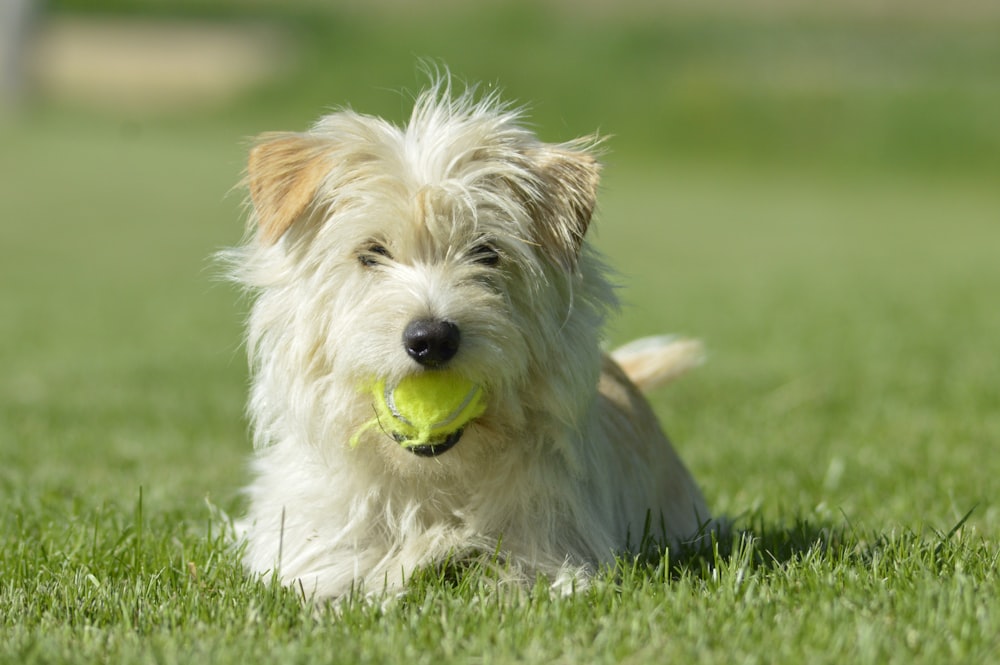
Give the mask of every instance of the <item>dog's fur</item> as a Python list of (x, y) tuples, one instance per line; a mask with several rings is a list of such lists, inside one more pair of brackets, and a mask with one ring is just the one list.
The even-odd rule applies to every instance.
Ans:
[[(595, 206), (599, 172), (592, 139), (547, 145), (522, 126), (520, 113), (489, 95), (453, 94), (446, 78), (421, 95), (405, 128), (347, 110), (326, 116), (307, 132), (263, 135), (250, 152), (247, 181), (252, 207), (245, 245), (228, 253), (234, 276), (254, 295), (247, 336), (253, 378), (249, 409), (257, 449), (246, 530), (245, 564), (253, 572), (272, 575), (322, 597), (399, 588), (415, 569), (455, 556), (500, 555), (502, 575), (531, 582), (541, 573), (557, 584), (578, 580), (640, 540), (646, 527), (672, 545), (696, 536), (709, 518), (705, 502), (630, 376), (648, 386), (690, 362), (692, 347), (656, 339), (621, 349), (617, 362), (600, 349), (602, 323), (617, 303), (600, 258), (584, 239)], [(455, 448), (434, 457), (416, 456), (376, 427), (362, 433), (356, 447), (348, 442), (374, 416), (370, 393), (360, 388), (374, 376), (393, 382), (414, 372), (436, 371), (413, 361), (401, 341), (405, 326), (416, 318), (453, 322), (461, 332), (459, 351), (445, 364), (483, 386), (489, 402), (485, 413), (468, 425)]]

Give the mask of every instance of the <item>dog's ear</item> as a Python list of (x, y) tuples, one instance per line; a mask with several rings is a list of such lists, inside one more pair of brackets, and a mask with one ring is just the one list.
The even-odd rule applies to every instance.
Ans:
[(247, 179), (252, 203), (256, 212), (260, 238), (267, 244), (275, 244), (294, 222), (303, 216), (313, 201), (320, 184), (329, 171), (326, 148), (321, 141), (306, 134), (286, 133), (263, 134), (250, 152), (247, 171)]
[(539, 187), (537, 194), (529, 198), (529, 210), (535, 222), (536, 241), (544, 248), (565, 268), (574, 268), (596, 204), (597, 193), (600, 176), (600, 165), (593, 155), (572, 144), (560, 145), (545, 145), (530, 151), (527, 155)]

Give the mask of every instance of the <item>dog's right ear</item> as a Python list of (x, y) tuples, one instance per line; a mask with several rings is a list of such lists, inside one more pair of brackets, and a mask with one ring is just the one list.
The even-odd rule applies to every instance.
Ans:
[(329, 172), (328, 147), (314, 137), (305, 134), (291, 133), (272, 133), (262, 135), (249, 154), (247, 176), (251, 200), (256, 213), (258, 236), (266, 244), (275, 244), (292, 224), (304, 215), (314, 200), (319, 186)]

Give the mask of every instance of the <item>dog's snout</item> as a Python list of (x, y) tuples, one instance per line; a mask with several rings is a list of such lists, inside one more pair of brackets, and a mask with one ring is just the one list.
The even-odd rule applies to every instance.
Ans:
[(434, 319), (419, 319), (410, 322), (406, 327), (403, 333), (403, 344), (409, 356), (418, 363), (431, 368), (441, 366), (455, 356), (459, 348), (460, 338), (460, 331), (457, 325), (449, 321)]

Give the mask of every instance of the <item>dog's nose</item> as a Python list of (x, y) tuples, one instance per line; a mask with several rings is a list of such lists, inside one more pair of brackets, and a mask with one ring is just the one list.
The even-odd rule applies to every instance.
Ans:
[(403, 343), (404, 347), (411, 358), (422, 365), (432, 368), (440, 366), (455, 356), (459, 348), (460, 336), (460, 331), (457, 325), (449, 321), (434, 319), (420, 319), (409, 322), (403, 333)]

